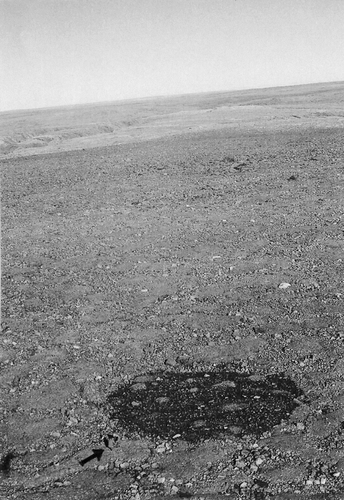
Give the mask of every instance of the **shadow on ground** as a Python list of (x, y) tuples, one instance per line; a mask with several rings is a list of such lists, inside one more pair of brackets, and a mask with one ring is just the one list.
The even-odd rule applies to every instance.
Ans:
[(228, 434), (242, 435), (247, 434), (260, 435), (289, 417), (298, 404), (297, 398), (301, 396), (302, 392), (293, 381), (282, 374), (266, 376), (266, 378), (234, 372), (221, 368), (213, 371), (193, 372), (157, 372), (137, 377), (132, 381), (121, 386), (108, 397), (111, 418), (116, 420), (119, 426), (128, 432), (152, 437), (171, 438), (177, 435), (187, 441), (194, 442), (209, 438), (218, 438)]

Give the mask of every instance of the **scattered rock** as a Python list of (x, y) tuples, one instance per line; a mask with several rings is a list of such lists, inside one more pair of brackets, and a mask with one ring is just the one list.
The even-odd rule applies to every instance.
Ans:
[(155, 400), (160, 404), (164, 404), (167, 403), (170, 399), (169, 397), (160, 397)]
[(214, 385), (213, 387), (215, 390), (220, 389), (234, 388), (236, 387), (236, 383), (234, 381), (228, 380), (226, 380), (224, 381)]
[(176, 366), (177, 362), (174, 358), (167, 358), (165, 361), (165, 365), (170, 366)]
[(131, 390), (136, 392), (137, 391), (142, 391), (147, 389), (147, 385), (144, 383), (133, 383), (135, 384), (131, 385)]
[(156, 452), (160, 454), (162, 453), (165, 453), (166, 452), (166, 448), (165, 444), (162, 444), (158, 446), (157, 445)]
[(0, 363), (3, 362), (3, 363), (11, 359), (11, 354), (10, 352), (5, 350), (1, 348), (0, 349)]
[(205, 427), (206, 426), (206, 422), (203, 420), (197, 420), (193, 422), (192, 425), (195, 428)]

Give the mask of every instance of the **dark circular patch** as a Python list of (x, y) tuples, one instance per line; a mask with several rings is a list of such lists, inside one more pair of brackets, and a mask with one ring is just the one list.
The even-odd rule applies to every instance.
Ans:
[[(143, 377), (139, 377), (131, 382), (121, 386), (108, 397), (111, 418), (116, 419), (119, 425), (128, 432), (154, 437), (170, 438), (178, 434), (184, 439), (191, 442), (227, 434), (250, 434), (259, 435), (272, 428), (290, 415), (297, 405), (295, 398), (302, 394), (293, 381), (282, 374), (269, 376), (264, 379), (259, 377), (225, 370), (221, 368), (213, 371), (205, 372), (159, 372)], [(137, 379), (146, 381), (139, 383)]]

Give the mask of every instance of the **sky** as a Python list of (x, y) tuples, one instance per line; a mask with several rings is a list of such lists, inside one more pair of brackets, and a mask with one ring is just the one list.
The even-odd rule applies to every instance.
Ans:
[(344, 0), (0, 0), (0, 111), (117, 100), (142, 97), (266, 87), (344, 80)]

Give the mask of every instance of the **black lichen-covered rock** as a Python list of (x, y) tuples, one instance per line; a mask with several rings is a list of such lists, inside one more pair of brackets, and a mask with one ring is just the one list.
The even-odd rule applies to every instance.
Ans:
[(119, 425), (128, 432), (154, 437), (171, 438), (178, 433), (187, 441), (193, 442), (209, 438), (214, 438), (228, 434), (249, 434), (260, 435), (280, 423), (282, 419), (287, 419), (298, 404), (294, 399), (303, 394), (293, 381), (282, 374), (273, 375), (258, 379), (249, 375), (230, 371), (222, 367), (208, 372), (164, 372), (150, 373), (149, 382), (145, 382), (145, 387), (138, 391), (136, 381), (122, 385), (108, 397), (111, 418), (116, 419)]

